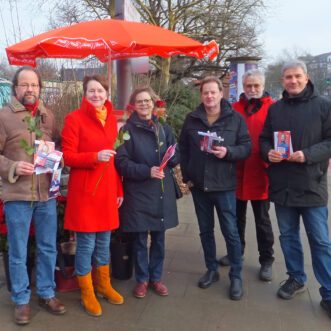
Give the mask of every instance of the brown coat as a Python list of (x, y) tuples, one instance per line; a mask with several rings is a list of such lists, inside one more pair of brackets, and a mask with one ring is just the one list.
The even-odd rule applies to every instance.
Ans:
[[(33, 163), (33, 156), (29, 156), (21, 146), (20, 141), (24, 138), (31, 146), (34, 142), (36, 136), (33, 132), (31, 137), (27, 127), (27, 123), (23, 121), (24, 117), (29, 116), (30, 112), (26, 110), (22, 104), (13, 97), (10, 103), (0, 110), (0, 175), (2, 179), (2, 189), (1, 198), (4, 202), (9, 201), (32, 201), (32, 196), (31, 192), (32, 184), (32, 176), (16, 176), (15, 171), (18, 161), (24, 161)], [(40, 100), (37, 112), (37, 116), (41, 116), (40, 128), (43, 133), (42, 140), (53, 141), (59, 146), (60, 140), (60, 135), (56, 126), (55, 119), (51, 111), (46, 109)], [(50, 174), (42, 174), (37, 176), (33, 174), (35, 186), (34, 201), (48, 201), (48, 192), (51, 178)]]

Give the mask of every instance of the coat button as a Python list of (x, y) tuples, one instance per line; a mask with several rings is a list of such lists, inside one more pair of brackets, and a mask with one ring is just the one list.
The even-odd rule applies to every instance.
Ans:
[(165, 221), (164, 220), (164, 218), (161, 218), (161, 222)]
[(160, 196), (160, 199), (163, 199), (163, 196)]
[(205, 191), (209, 190), (208, 189), (208, 187), (205, 187)]
[(158, 149), (156, 149), (155, 152), (158, 152)]

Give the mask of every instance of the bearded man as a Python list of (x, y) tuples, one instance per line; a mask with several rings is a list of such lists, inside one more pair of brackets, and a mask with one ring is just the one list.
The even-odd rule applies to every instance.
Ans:
[[(57, 146), (60, 142), (60, 137), (52, 112), (46, 109), (39, 98), (42, 85), (40, 74), (35, 69), (28, 67), (22, 67), (14, 74), (12, 89), (13, 96), (10, 103), (6, 105), (0, 112), (0, 175), (2, 179), (2, 188), (1, 197), (4, 203), (5, 220), (8, 228), (9, 260), (12, 299), (15, 304), (14, 317), (17, 324), (27, 324), (30, 320), (30, 310), (29, 303), (31, 293), (26, 265), (27, 247), (31, 218), (34, 224), (37, 247), (36, 286), (40, 305), (56, 315), (65, 313), (65, 308), (61, 302), (55, 298), (54, 290), (55, 286), (54, 273), (57, 253), (56, 248), (57, 217), (56, 206), (56, 199), (49, 199), (49, 190), (51, 179), (50, 174), (41, 174), (37, 176), (34, 173), (33, 154), (29, 155), (21, 145), (23, 139), (28, 147), (33, 147), (38, 129), (43, 133), (41, 139), (48, 141), (54, 141)], [(30, 128), (26, 119), (32, 117), (36, 118), (36, 124), (34, 128)]]
[[(274, 253), (273, 249), (274, 239), (269, 213), (270, 203), (268, 197), (268, 192), (269, 182), (267, 172), (268, 164), (261, 158), (259, 146), (259, 136), (262, 131), (264, 123), (268, 113), (269, 106), (274, 102), (266, 91), (264, 91), (265, 83), (265, 76), (259, 69), (246, 71), (242, 78), (244, 91), (240, 96), (240, 100), (231, 106), (244, 117), (252, 140), (252, 153), (247, 159), (237, 163), (237, 169), (238, 187), (236, 191), (236, 207), (237, 225), (241, 243), (242, 255), (244, 255), (245, 245), (245, 235), (247, 204), (250, 199), (254, 215), (259, 256), (260, 267), (259, 276), (260, 280), (265, 281), (271, 281), (273, 276), (272, 271), (272, 265), (274, 261)], [(220, 265), (227, 266), (229, 264), (228, 254), (219, 260)]]

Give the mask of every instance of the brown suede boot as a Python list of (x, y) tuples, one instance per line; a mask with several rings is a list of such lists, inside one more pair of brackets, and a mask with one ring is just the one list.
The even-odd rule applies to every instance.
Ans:
[(100, 305), (96, 298), (92, 282), (91, 272), (84, 276), (79, 276), (77, 275), (78, 282), (81, 289), (81, 298), (83, 306), (84, 306), (87, 313), (93, 316), (101, 316), (102, 314), (102, 310)]
[(97, 267), (97, 285), (96, 289), (98, 296), (100, 296), (104, 298), (109, 302), (115, 304), (123, 304), (124, 300), (122, 296), (112, 288), (110, 281), (109, 265), (104, 265), (106, 266), (101, 266)]

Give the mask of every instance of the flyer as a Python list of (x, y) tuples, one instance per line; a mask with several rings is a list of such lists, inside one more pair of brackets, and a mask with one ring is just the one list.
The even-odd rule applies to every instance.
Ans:
[(293, 152), (293, 151), (291, 139), (291, 132), (289, 131), (278, 131), (274, 132), (274, 142), (275, 150), (281, 153), (282, 153), (282, 158), (284, 159), (288, 159), (291, 154), (292, 156)]
[(50, 141), (40, 140), (35, 140), (34, 167), (34, 172), (37, 174), (48, 173), (52, 173), (57, 170), (59, 165), (62, 158), (62, 152), (55, 150), (55, 143)]
[(217, 133), (215, 132), (208, 132), (210, 131), (204, 132), (198, 131), (198, 134), (204, 138), (201, 140), (200, 141), (200, 147), (201, 151), (205, 151), (206, 152), (211, 153), (212, 147), (216, 145), (221, 146), (224, 140), (221, 136), (217, 136)]
[(166, 152), (161, 162), (160, 168), (160, 172), (162, 171), (167, 164), (170, 159), (174, 156), (177, 144), (176, 144), (169, 146), (169, 147)]

